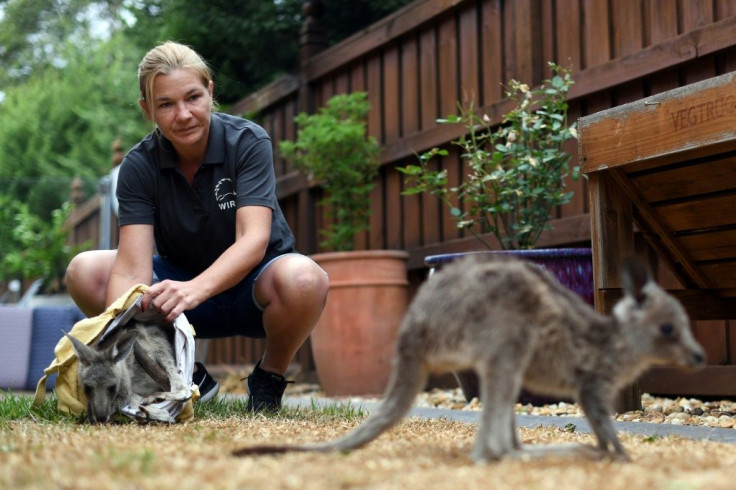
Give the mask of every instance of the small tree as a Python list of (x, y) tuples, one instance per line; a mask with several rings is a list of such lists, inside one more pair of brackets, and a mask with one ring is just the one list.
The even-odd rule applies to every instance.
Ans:
[(505, 95), (515, 102), (515, 107), (504, 116), (500, 126), (494, 130), (489, 118), (476, 113), (472, 104), (465, 108), (460, 107), (460, 113), (437, 121), (441, 124), (462, 124), (466, 129), (465, 135), (452, 142), (462, 149), (461, 157), (468, 165), (469, 170), (463, 181), (456, 187), (448, 186), (447, 170), (432, 171), (427, 163), (437, 156), (448, 156), (447, 150), (433, 148), (419, 156), (419, 164), (397, 169), (407, 176), (406, 180), (410, 187), (403, 192), (407, 195), (428, 192), (440, 198), (450, 209), (458, 228), (467, 229), (487, 247), (492, 248), (482, 237), (480, 233), (493, 233), (503, 249), (532, 249), (544, 230), (549, 229), (549, 221), (554, 207), (570, 202), (573, 193), (566, 190), (566, 180), (571, 175), (577, 179), (578, 169), (569, 169), (570, 154), (562, 148), (568, 140), (577, 137), (575, 124), (568, 125), (566, 96), (573, 82), (569, 71), (550, 62), (553, 77), (543, 82), (539, 88), (532, 90), (525, 84), (511, 79)]
[(370, 106), (365, 92), (335, 95), (315, 114), (300, 114), (294, 119), (298, 127), (297, 141), (281, 141), (280, 148), (282, 155), (324, 188), (325, 195), (319, 204), (327, 209), (329, 222), (326, 229), (322, 230), (323, 237), (322, 246), (335, 251), (345, 251), (354, 249), (354, 238), (357, 233), (369, 229), (370, 207), (370, 194), (375, 185), (375, 179), (378, 174), (380, 147), (375, 138), (367, 136), (366, 121)]

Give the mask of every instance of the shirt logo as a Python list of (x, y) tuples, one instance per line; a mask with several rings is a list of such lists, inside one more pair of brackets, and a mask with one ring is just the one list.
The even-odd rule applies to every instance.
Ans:
[(234, 189), (233, 183), (230, 178), (224, 178), (219, 180), (214, 189), (215, 197), (219, 208), (222, 210), (232, 209), (236, 207), (235, 200), (236, 193)]

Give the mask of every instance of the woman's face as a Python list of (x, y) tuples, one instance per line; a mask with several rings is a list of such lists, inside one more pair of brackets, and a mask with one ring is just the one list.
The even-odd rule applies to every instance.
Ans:
[(151, 105), (141, 100), (141, 106), (151, 120), (156, 123), (165, 137), (171, 141), (180, 156), (185, 156), (187, 152), (200, 150), (202, 153), (206, 148), (209, 132), (212, 105), (213, 83), (203, 84), (199, 75), (194, 71), (187, 69), (178, 69), (167, 75), (157, 75), (154, 80)]

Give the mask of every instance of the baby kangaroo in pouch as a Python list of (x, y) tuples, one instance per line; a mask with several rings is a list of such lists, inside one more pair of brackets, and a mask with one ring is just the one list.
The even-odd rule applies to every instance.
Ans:
[(121, 407), (128, 406), (137, 408), (143, 417), (173, 423), (174, 419), (164, 410), (151, 404), (166, 400), (187, 401), (191, 395), (177, 367), (172, 341), (173, 326), (135, 321), (131, 321), (97, 344), (88, 346), (71, 335), (64, 333), (70, 341), (79, 360), (78, 378), (87, 400), (86, 414), (90, 423), (107, 423)]
[(542, 268), (526, 261), (490, 259), (472, 255), (444, 267), (421, 286), (400, 327), (392, 373), (382, 404), (366, 422), (352, 432), (334, 441), (300, 446), (269, 445), (246, 447), (233, 452), (237, 456), (294, 451), (345, 451), (363, 446), (397, 423), (411, 408), (416, 395), (425, 387), (429, 374), (473, 368), (478, 373), (483, 408), (472, 456), (476, 462), (494, 461), (511, 454), (524, 454), (515, 423), (514, 405), (522, 387), (538, 394), (575, 399), (581, 406), (597, 438), (597, 448), (584, 446), (582, 452), (624, 460), (629, 459), (617, 436), (611, 418), (615, 401), (621, 388), (632, 382), (651, 365), (664, 363), (697, 368), (705, 363), (704, 350), (693, 337), (688, 316), (679, 302), (653, 282), (648, 267), (638, 258), (627, 259), (622, 266), (623, 298), (616, 304), (610, 317), (602, 316)]

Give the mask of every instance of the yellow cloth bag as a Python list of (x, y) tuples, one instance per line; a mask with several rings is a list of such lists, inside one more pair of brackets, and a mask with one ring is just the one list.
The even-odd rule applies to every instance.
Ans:
[[(33, 405), (40, 406), (46, 398), (46, 381), (49, 376), (57, 372), (55, 388), (57, 399), (57, 408), (60, 412), (67, 413), (77, 416), (82, 414), (86, 411), (87, 399), (78, 382), (78, 360), (69, 339), (62, 335), (54, 350), (54, 358), (37, 384)], [(88, 345), (96, 342), (114, 319), (134, 306), (142, 294), (147, 290), (148, 286), (140, 284), (133, 287), (120, 297), (101, 314), (95, 317), (83, 319), (76, 323), (69, 333), (81, 341)], [(187, 345), (184, 362), (193, 366), (194, 346), (194, 330), (182, 313), (175, 322), (185, 322), (188, 330), (184, 344), (191, 341), (191, 345)], [(199, 396), (199, 390), (193, 385), (193, 397), (185, 403), (176, 417), (177, 422), (190, 421), (194, 417), (193, 403)], [(191, 384), (191, 375), (192, 367), (187, 370), (189, 384)], [(181, 348), (176, 352), (178, 360)]]

